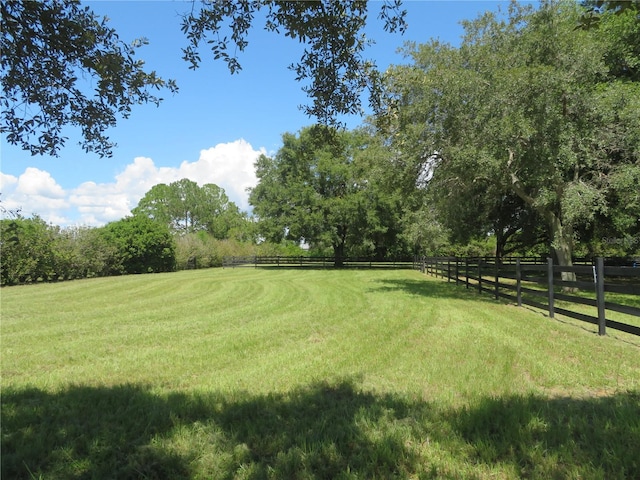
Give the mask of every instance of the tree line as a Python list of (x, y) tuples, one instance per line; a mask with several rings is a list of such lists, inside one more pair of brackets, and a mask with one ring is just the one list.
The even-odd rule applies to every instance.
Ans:
[(405, 252), (449, 255), (460, 251), (454, 244), (490, 249), (493, 256), (537, 253), (554, 256), (559, 265), (571, 265), (573, 256), (627, 256), (640, 254), (640, 15), (637, 2), (614, 4), (600, 12), (595, 26), (584, 20), (606, 2), (593, 3), (591, 10), (572, 2), (545, 1), (536, 6), (511, 3), (506, 12), (490, 12), (464, 23), (465, 34), (459, 48), (434, 40), (427, 44), (405, 46), (410, 64), (394, 67), (384, 75), (382, 109), (371, 121), (371, 128), (344, 133), (321, 125), (283, 136), (283, 146), (273, 158), (261, 157), (256, 166), (259, 183), (249, 198), (265, 235), (274, 239), (285, 237), (334, 250), (337, 265), (342, 254)]
[[(173, 264), (214, 265), (214, 242), (233, 242), (254, 248), (295, 250), (300, 244), (320, 255), (333, 255), (339, 267), (344, 256), (384, 257), (411, 254), (484, 255), (553, 255), (560, 265), (570, 265), (574, 256), (640, 256), (640, 2), (568, 2), (544, 1), (537, 5), (510, 4), (505, 12), (490, 12), (464, 23), (465, 36), (457, 47), (434, 40), (424, 45), (405, 45), (408, 62), (376, 77), (377, 111), (362, 127), (349, 132), (330, 120), (338, 110), (328, 104), (347, 101), (333, 98), (316, 117), (319, 123), (282, 136), (282, 146), (273, 156), (261, 155), (256, 163), (257, 186), (249, 192), (253, 216), (240, 211), (215, 184), (199, 186), (190, 179), (153, 187), (123, 223), (162, 230), (148, 238), (169, 238), (174, 249)], [(328, 15), (363, 15), (354, 4), (344, 8), (332, 2), (313, 4), (307, 26), (289, 24), (285, 5), (275, 1), (271, 14), (296, 32), (319, 32)], [(141, 270), (134, 254), (118, 254), (101, 272), (127, 273)], [(135, 253), (135, 246), (114, 240), (125, 233), (111, 224), (90, 233), (111, 248), (116, 245)], [(25, 219), (3, 220), (3, 256), (12, 250), (17, 224)], [(241, 22), (244, 3), (225, 12), (239, 22), (237, 41), (241, 42), (248, 26)], [(154, 251), (159, 263), (146, 258), (147, 270), (162, 271), (162, 248)], [(205, 35), (206, 26), (193, 16), (185, 22)], [(398, 14), (387, 18), (402, 20), (398, 2), (383, 4)], [(193, 48), (203, 39), (201, 35), (190, 40)], [(42, 222), (36, 217), (34, 230), (42, 231)], [(191, 50), (191, 60), (198, 64), (197, 50)], [(329, 90), (335, 77), (326, 77)], [(352, 32), (363, 27), (355, 22)]]
[(5, 212), (10, 218), (0, 219), (0, 246), (2, 254), (0, 265), (0, 285), (6, 285), (130, 274), (168, 272), (183, 269), (221, 266), (224, 256), (255, 255), (291, 255), (303, 252), (289, 241), (276, 245), (263, 242), (258, 246), (256, 224), (228, 198), (223, 189), (213, 184), (199, 186), (188, 178), (167, 184), (158, 184), (145, 194), (130, 216), (101, 227), (61, 227), (49, 224), (36, 215), (30, 218), (23, 217), (19, 212)]

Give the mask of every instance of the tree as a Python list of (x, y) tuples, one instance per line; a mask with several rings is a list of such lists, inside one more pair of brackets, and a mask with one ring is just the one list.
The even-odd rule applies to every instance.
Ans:
[[(640, 0), (589, 0), (584, 2), (587, 9), (580, 21), (580, 27), (589, 30), (593, 30), (595, 34), (603, 38), (608, 46), (608, 51), (605, 58), (611, 74), (616, 77), (640, 82)], [(615, 42), (606, 41), (610, 38), (616, 38)]]
[[(388, 77), (390, 91), (388, 123), (398, 148), (409, 145), (413, 163), (423, 163), (437, 152), (429, 188), (445, 196), (449, 205), (455, 204), (482, 203), (486, 214), (506, 194), (518, 197), (520, 205), (544, 221), (553, 252), (561, 265), (571, 265), (576, 226), (592, 223), (598, 214), (605, 215), (618, 205), (608, 203), (621, 172), (638, 170), (639, 94), (638, 83), (619, 80), (612, 76), (606, 62), (606, 55), (615, 39), (575, 28), (582, 11), (574, 4), (544, 2), (538, 10), (512, 4), (504, 21), (489, 13), (474, 21), (465, 23), (466, 34), (460, 49), (434, 42), (412, 50), (415, 66), (396, 68)], [(484, 195), (474, 190), (474, 185), (484, 185)], [(465, 221), (462, 217), (449, 219), (454, 222)], [(472, 199), (465, 195), (475, 193)]]
[(198, 211), (202, 218), (208, 232), (216, 239), (226, 239), (233, 235), (243, 236), (242, 232), (248, 230), (248, 220), (246, 214), (240, 211), (239, 207), (232, 201), (227, 196), (224, 189), (214, 184), (204, 184), (200, 190), (201, 201), (198, 205)]
[(403, 235), (411, 247), (414, 255), (441, 255), (445, 253), (444, 249), (449, 246), (449, 233), (437, 218), (437, 213), (427, 205), (422, 208), (410, 211), (404, 216), (404, 228)]
[(195, 182), (185, 178), (169, 184), (158, 184), (150, 189), (131, 212), (135, 215), (142, 215), (160, 222), (175, 232), (188, 233), (205, 230), (211, 233), (215, 238), (222, 239), (227, 238), (233, 229), (241, 229), (246, 222), (246, 217), (228, 197), (223, 189), (214, 184), (206, 184), (200, 187)]
[(388, 212), (392, 206), (376, 188), (368, 174), (367, 143), (372, 140), (363, 132), (344, 132), (320, 125), (302, 129), (298, 136), (288, 133), (283, 135), (283, 145), (274, 158), (261, 155), (256, 164), (256, 174), (260, 183), (250, 191), (249, 201), (259, 219), (261, 230), (266, 239), (277, 243), (284, 238), (297, 241), (305, 241), (317, 249), (329, 246), (333, 251), (336, 266), (341, 266), (346, 253), (376, 253), (389, 246), (380, 235), (389, 231)]
[(55, 274), (53, 246), (53, 238), (47, 224), (40, 217), (28, 218), (19, 217), (12, 219), (0, 220), (0, 249), (2, 253), (2, 260), (0, 264), (0, 284), (5, 285), (34, 282), (40, 280), (48, 280)]
[(640, 0), (583, 0), (582, 4), (586, 9), (582, 16), (578, 25), (579, 28), (588, 29), (598, 28), (600, 25), (601, 16), (611, 13), (618, 15), (622, 15), (630, 12), (638, 18), (640, 7)]
[(167, 227), (148, 218), (140, 216), (134, 216), (110, 223), (101, 229), (101, 235), (109, 245), (116, 245), (116, 262), (112, 265), (109, 274), (113, 275), (143, 273), (166, 272), (175, 270), (175, 245), (172, 237)]
[[(144, 70), (144, 62), (135, 58), (136, 50), (147, 42), (143, 38), (130, 45), (123, 43), (104, 18), (98, 18), (89, 7), (82, 7), (78, 0), (51, 0), (33, 1), (7, 0), (0, 3), (0, 19), (2, 59), (0, 65), (2, 120), (0, 130), (10, 143), (36, 154), (57, 155), (67, 141), (62, 128), (68, 125), (81, 128), (83, 149), (110, 157), (115, 145), (106, 134), (107, 129), (116, 124), (118, 117), (127, 118), (133, 105), (150, 102), (158, 105), (162, 99), (151, 92), (156, 88), (177, 92), (176, 83)], [(214, 58), (226, 61), (232, 74), (241, 68), (237, 57), (229, 53), (231, 43), (240, 53), (248, 46), (247, 33), (255, 23), (258, 12), (266, 10), (264, 29), (290, 37), (308, 45), (299, 61), (290, 66), (299, 81), (312, 80), (303, 89), (313, 101), (303, 109), (323, 123), (335, 123), (338, 115), (361, 112), (361, 92), (368, 88), (376, 99), (379, 86), (375, 65), (363, 57), (364, 49), (370, 42), (362, 32), (367, 18), (367, 2), (359, 0), (289, 1), (246, 0), (224, 1), (192, 0), (191, 9), (185, 14), (182, 28), (187, 39), (183, 57), (196, 69), (200, 63), (200, 46), (205, 43), (211, 47)], [(381, 4), (379, 17), (385, 22), (385, 30), (403, 32), (406, 27), (399, 0), (387, 0)], [(86, 93), (89, 84), (96, 85), (92, 96)], [(228, 36), (223, 24), (229, 21)], [(91, 79), (84, 83), (79, 79)]]
[[(361, 93), (369, 87), (374, 103), (378, 93), (379, 85), (375, 64), (363, 57), (364, 50), (371, 42), (362, 31), (366, 23), (368, 6), (366, 1), (356, 0), (288, 1), (244, 0), (217, 2), (202, 0), (199, 8), (184, 16), (182, 28), (188, 39), (188, 45), (184, 50), (184, 58), (196, 69), (200, 63), (200, 44), (207, 42), (215, 59), (224, 59), (232, 73), (241, 69), (238, 56), (229, 53), (231, 43), (240, 53), (248, 46), (247, 35), (259, 11), (266, 11), (264, 28), (268, 31), (279, 33), (283, 29), (284, 35), (308, 45), (299, 61), (291, 64), (289, 68), (295, 72), (297, 81), (311, 80), (303, 89), (312, 100), (312, 105), (301, 107), (308, 115), (316, 118), (320, 124), (334, 125), (338, 115), (361, 113)], [(401, 10), (401, 0), (385, 0), (381, 5), (378, 17), (385, 22), (385, 30), (404, 32), (406, 11)], [(229, 20), (228, 34), (224, 35), (222, 23)]]
[[(106, 130), (115, 124), (118, 117), (128, 118), (133, 105), (150, 102), (158, 105), (162, 100), (150, 92), (154, 89), (168, 88), (172, 92), (178, 91), (174, 81), (161, 79), (156, 73), (144, 71), (144, 62), (135, 58), (136, 49), (147, 42), (143, 39), (128, 45), (121, 41), (115, 31), (107, 26), (107, 20), (98, 18), (88, 7), (82, 7), (76, 0), (56, 0), (34, 1), (7, 0), (0, 3), (0, 18), (2, 59), (0, 65), (2, 120), (0, 132), (6, 133), (8, 142), (36, 154), (57, 155), (67, 139), (62, 132), (65, 125), (78, 126), (82, 132), (82, 145), (85, 150), (95, 152), (100, 156), (111, 156), (114, 145), (105, 134)], [(92, 79), (95, 87), (93, 96), (86, 94), (86, 78)]]

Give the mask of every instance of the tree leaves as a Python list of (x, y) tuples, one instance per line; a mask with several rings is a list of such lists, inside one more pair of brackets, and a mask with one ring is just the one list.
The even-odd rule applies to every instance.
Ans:
[[(152, 90), (167, 89), (174, 94), (178, 88), (173, 80), (164, 80), (155, 73), (144, 70), (144, 62), (135, 58), (135, 51), (147, 41), (141, 38), (130, 45), (124, 44), (105, 19), (100, 19), (87, 7), (82, 7), (77, 0), (58, 0), (30, 1), (8, 0), (0, 4), (3, 55), (0, 65), (2, 85), (2, 122), (0, 129), (10, 143), (36, 154), (57, 155), (68, 139), (63, 132), (65, 125), (81, 128), (83, 148), (100, 156), (111, 156), (115, 145), (105, 133), (120, 118), (128, 118), (133, 105), (144, 103), (160, 104), (161, 100)], [(204, 1), (183, 17), (182, 30), (188, 38), (183, 57), (194, 70), (201, 63), (200, 46), (207, 44), (215, 60), (224, 60), (232, 74), (241, 70), (238, 54), (248, 46), (247, 34), (255, 24), (257, 12), (265, 10), (264, 28), (307, 44), (301, 59), (290, 66), (312, 103), (300, 108), (325, 125), (337, 125), (339, 115), (362, 113), (361, 93), (368, 88), (374, 108), (380, 93), (379, 75), (374, 63), (362, 57), (365, 48), (370, 42), (362, 32), (367, 18), (367, 2), (360, 0), (331, 0), (298, 2), (257, 0)], [(406, 12), (400, 9), (400, 0), (386, 0), (381, 6), (379, 16), (388, 31), (404, 32)], [(93, 96), (86, 94), (80, 79), (91, 79), (94, 86)]]
[[(201, 62), (200, 47), (204, 42), (210, 47), (213, 58), (225, 61), (231, 73), (237, 73), (241, 68), (237, 54), (248, 46), (247, 34), (259, 11), (265, 10), (264, 29), (277, 33), (283, 31), (284, 35), (307, 45), (299, 61), (292, 63), (289, 68), (294, 72), (298, 81), (307, 82), (303, 88), (311, 100), (311, 105), (300, 106), (306, 114), (317, 119), (320, 124), (337, 125), (339, 115), (360, 113), (362, 109), (360, 95), (366, 88), (370, 91), (372, 102), (376, 106), (380, 89), (379, 80), (374, 63), (363, 57), (364, 49), (371, 43), (362, 32), (367, 18), (367, 2), (360, 0), (330, 0), (295, 2), (289, 1), (238, 0), (222, 2), (202, 2), (201, 6), (183, 17), (182, 31), (186, 34), (188, 41), (183, 58), (191, 64), (191, 68), (197, 68)], [(400, 0), (382, 2), (379, 18), (385, 22), (385, 30), (402, 33), (406, 28), (405, 18), (406, 12), (400, 9)], [(235, 53), (230, 53), (231, 45), (235, 46)]]
[(241, 229), (246, 220), (245, 216), (234, 203), (230, 201), (223, 189), (214, 184), (206, 184), (201, 187), (191, 180), (185, 178), (168, 184), (158, 184), (152, 187), (139, 202), (137, 207), (133, 209), (133, 214), (148, 217), (170, 228), (174, 232), (183, 233), (189, 233), (206, 230), (218, 239), (228, 238), (232, 229)]
[[(174, 93), (178, 90), (174, 81), (161, 79), (155, 72), (144, 71), (144, 62), (135, 58), (136, 49), (147, 42), (142, 38), (129, 45), (122, 42), (115, 31), (107, 26), (107, 20), (98, 18), (88, 7), (83, 7), (75, 0), (18, 1), (8, 0), (0, 3), (2, 39), (0, 44), (3, 54), (0, 66), (2, 89), (2, 122), (0, 132), (6, 134), (7, 141), (35, 155), (57, 155), (68, 139), (62, 132), (66, 125), (80, 127), (82, 134), (81, 146), (88, 152), (95, 152), (101, 157), (112, 155), (114, 144), (105, 133), (108, 128), (115, 125), (118, 118), (128, 118), (133, 105), (145, 103), (160, 104), (161, 98), (153, 94), (152, 90), (167, 89)], [(94, 80), (93, 96), (87, 94), (84, 81), (87, 77)]]
[(542, 3), (539, 9), (512, 5), (506, 18), (487, 13), (476, 20), (465, 23), (466, 34), (460, 49), (432, 42), (414, 49), (415, 66), (396, 68), (389, 73), (389, 112), (382, 122), (408, 165), (424, 164), (437, 151), (439, 158), (428, 188), (445, 224), (455, 232), (473, 231), (478, 235), (494, 234), (499, 240), (504, 233), (526, 229), (530, 219), (536, 217), (547, 224), (549, 241), (559, 255), (570, 253), (574, 230), (610, 216), (622, 218), (627, 215), (615, 215), (622, 207), (607, 180), (622, 164), (633, 170), (638, 168), (638, 133), (640, 129), (637, 82), (629, 82), (629, 71), (612, 68), (612, 59), (630, 59), (620, 55), (619, 40), (632, 37), (628, 26), (629, 14), (604, 16), (599, 30), (578, 30), (574, 28), (582, 12), (576, 5), (550, 1)]
[(386, 165), (390, 153), (379, 143), (379, 139), (362, 130), (347, 132), (321, 125), (317, 125), (300, 130), (299, 135), (283, 134), (283, 146), (273, 158), (262, 155), (255, 166), (259, 184), (251, 190), (249, 199), (259, 220), (259, 225), (267, 240), (278, 242), (285, 238), (296, 241), (305, 241), (319, 252), (332, 248), (337, 264), (343, 255), (375, 255), (383, 257), (391, 251), (401, 251), (402, 247), (398, 240), (400, 208), (393, 196), (384, 190), (378, 171)]

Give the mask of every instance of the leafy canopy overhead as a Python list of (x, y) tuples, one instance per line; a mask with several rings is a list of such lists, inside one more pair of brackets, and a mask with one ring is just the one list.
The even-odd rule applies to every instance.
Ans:
[[(67, 140), (62, 128), (69, 125), (81, 128), (83, 140), (81, 144), (85, 150), (95, 152), (100, 156), (111, 156), (114, 145), (105, 134), (108, 128), (115, 125), (118, 117), (127, 118), (133, 105), (152, 102), (157, 105), (162, 100), (151, 91), (164, 88), (176, 93), (177, 87), (173, 81), (160, 78), (156, 73), (144, 71), (144, 62), (135, 58), (136, 49), (147, 42), (143, 39), (128, 45), (121, 41), (114, 29), (108, 27), (106, 19), (100, 19), (87, 7), (81, 7), (79, 2), (71, 0), (53, 1), (27, 1), (7, 0), (0, 3), (1, 50), (0, 75), (2, 90), (0, 101), (2, 112), (0, 132), (7, 135), (7, 141), (33, 154), (57, 155)], [(87, 77), (95, 86), (93, 94), (86, 93)]]
[[(147, 103), (159, 104), (163, 100), (152, 91), (164, 89), (177, 93), (177, 84), (144, 69), (144, 61), (135, 58), (136, 50), (148, 41), (141, 39), (129, 46), (121, 41), (116, 31), (108, 26), (106, 18), (100, 18), (88, 7), (84, 7), (76, 0), (54, 0), (32, 1), (8, 0), (0, 3), (1, 50), (0, 79), (2, 83), (0, 132), (5, 134), (8, 142), (36, 155), (57, 155), (67, 140), (64, 126), (80, 127), (82, 134), (81, 147), (102, 156), (111, 156), (115, 145), (106, 134), (107, 129), (115, 125), (118, 118), (128, 118), (133, 105)], [(367, 2), (354, 0), (292, 1), (245, 0), (223, 1), (192, 0), (190, 11), (184, 15), (182, 28), (187, 40), (183, 57), (196, 69), (201, 62), (199, 48), (204, 43), (211, 47), (214, 59), (223, 59), (233, 74), (241, 68), (237, 55), (228, 53), (232, 44), (239, 53), (248, 45), (247, 33), (256, 24), (258, 11), (266, 12), (264, 29), (299, 40), (307, 46), (300, 60), (290, 65), (298, 81), (310, 81), (302, 88), (313, 102), (302, 109), (323, 124), (336, 124), (338, 115), (361, 113), (360, 96), (366, 88), (370, 90), (372, 100), (379, 95), (378, 75), (372, 62), (363, 57), (364, 48), (372, 42), (362, 33), (367, 17)], [(380, 5), (379, 16), (385, 23), (385, 30), (403, 32), (406, 26), (399, 0), (387, 0)]]
[[(266, 11), (264, 28), (268, 31), (280, 33), (304, 43), (306, 47), (299, 61), (291, 64), (289, 68), (295, 72), (297, 81), (310, 81), (303, 88), (312, 101), (311, 105), (301, 107), (305, 113), (326, 125), (335, 125), (337, 116), (343, 114), (357, 114), (361, 112), (360, 94), (368, 87), (374, 102), (379, 90), (375, 64), (363, 57), (364, 50), (371, 42), (362, 31), (366, 23), (368, 6), (366, 1), (356, 0), (288, 1), (244, 0), (217, 2), (203, 0), (199, 8), (184, 16), (182, 28), (190, 43), (184, 50), (184, 58), (191, 63), (192, 68), (197, 68), (201, 61), (199, 50), (203, 41), (209, 45), (215, 59), (224, 59), (232, 73), (241, 69), (237, 55), (228, 53), (230, 45), (234, 45), (236, 50), (242, 52), (248, 45), (247, 35), (259, 11)], [(385, 30), (404, 32), (406, 28), (405, 17), (407, 11), (401, 10), (401, 0), (386, 0), (381, 4), (378, 17), (385, 22)], [(228, 21), (228, 36), (224, 33), (223, 23)]]

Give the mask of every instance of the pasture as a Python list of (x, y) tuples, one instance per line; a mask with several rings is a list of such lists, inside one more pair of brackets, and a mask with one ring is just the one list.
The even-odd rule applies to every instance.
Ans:
[(185, 478), (247, 479), (288, 478), (311, 479), (401, 478), (640, 478), (640, 342), (631, 338), (602, 337), (569, 321), (548, 318), (542, 311), (514, 306), (410, 270), (327, 270), (211, 269), (164, 274), (116, 277), (6, 288), (1, 290), (2, 418), (2, 478)]

